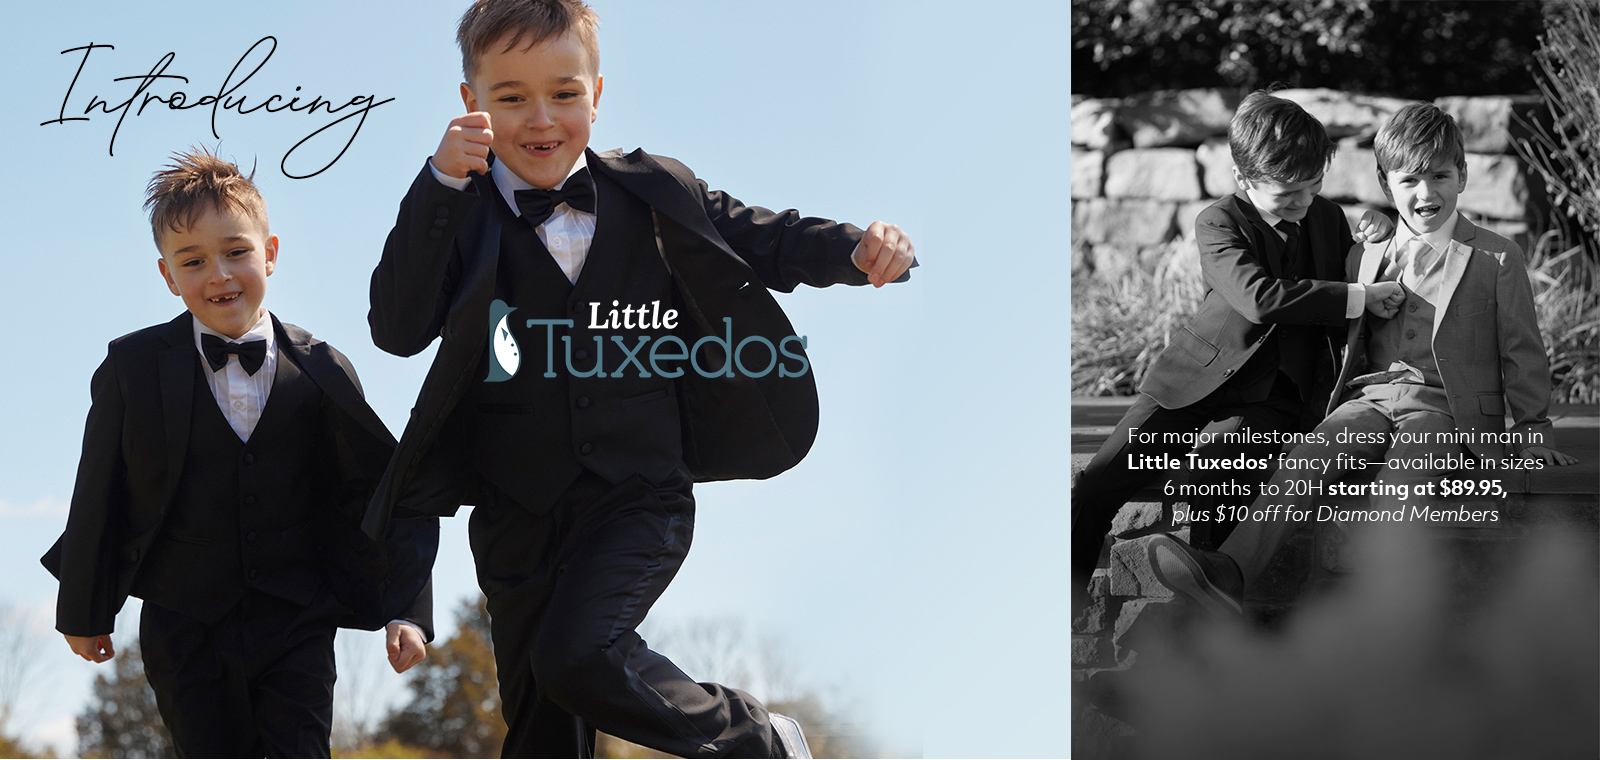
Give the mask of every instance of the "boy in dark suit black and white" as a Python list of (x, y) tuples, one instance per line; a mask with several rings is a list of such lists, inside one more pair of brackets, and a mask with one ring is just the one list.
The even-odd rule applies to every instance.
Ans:
[(93, 663), (109, 660), (114, 619), (129, 595), (144, 599), (139, 639), (147, 676), (181, 757), (329, 756), (334, 679), (333, 639), (338, 626), (387, 629), (391, 664), (400, 672), (421, 660), (432, 623), (429, 577), (438, 539), (435, 518), (373, 526), (385, 542), (373, 542), (361, 530), (361, 513), (393, 450), (394, 440), (364, 400), (355, 372), (345, 356), (296, 326), (280, 322), (261, 305), (279, 251), (258, 190), (234, 165), (201, 150), (183, 155), (152, 181), (148, 200), (163, 279), (188, 310), (173, 320), (116, 339), (91, 382), (92, 404), (66, 530), (42, 561), (60, 580), (56, 624), (76, 653)]
[[(805, 752), (797, 726), (739, 690), (695, 682), (647, 646), (634, 631), (683, 562), (693, 532), (693, 481), (771, 477), (803, 458), (816, 434), (817, 400), (803, 345), (767, 289), (897, 282), (913, 264), (912, 245), (899, 228), (879, 222), (867, 229), (748, 206), (708, 187), (679, 162), (640, 151), (593, 153), (587, 145), (601, 90), (594, 12), (577, 0), (479, 0), (460, 21), (466, 115), (455, 119), (408, 191), (373, 278), (370, 323), (379, 348), (411, 356), (443, 337), (411, 418), (369, 513), (372, 527), (383, 523), (402, 490), (452, 495), (448, 501), (475, 504), (469, 529), (481, 587), (487, 593), (507, 734), (504, 756), (587, 756), (597, 729), (677, 756), (780, 756)], [(681, 356), (709, 335), (728, 342), (696, 354), (699, 368), (728, 371), (706, 378)]]
[[(1194, 316), (1173, 335), (1142, 381), (1138, 398), (1075, 481), (1071, 497), (1073, 610), (1080, 609), (1111, 523), (1121, 506), (1160, 471), (1129, 466), (1147, 456), (1193, 454), (1219, 460), (1275, 456), (1282, 443), (1271, 438), (1275, 433), (1308, 430), (1318, 422), (1329, 395), (1345, 321), (1369, 310), (1387, 317), (1405, 297), (1395, 284), (1364, 285), (1344, 282), (1344, 258), (1354, 239), (1341, 208), (1318, 195), (1325, 169), (1336, 148), (1320, 122), (1291, 101), (1259, 91), (1244, 98), (1230, 124), (1229, 140), (1238, 191), (1201, 211), (1194, 226), (1205, 292)], [(1242, 468), (1192, 469), (1191, 482), (1200, 486), (1242, 485), (1247, 490), (1234, 492), (1235, 504), (1248, 504), (1259, 475)], [(1383, 240), (1393, 233), (1393, 223), (1370, 209), (1362, 220), (1361, 239)], [(1210, 542), (1221, 543), (1231, 526), (1211, 520)], [(1253, 443), (1232, 442), (1227, 437), (1247, 430), (1265, 438)]]

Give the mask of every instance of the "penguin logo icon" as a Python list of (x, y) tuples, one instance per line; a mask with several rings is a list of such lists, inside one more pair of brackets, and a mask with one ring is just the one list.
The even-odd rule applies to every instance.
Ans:
[(520, 351), (517, 343), (509, 330), (508, 316), (517, 309), (496, 298), (491, 304), (490, 316), (491, 344), (493, 361), (484, 382), (501, 382), (511, 379), (520, 367)]

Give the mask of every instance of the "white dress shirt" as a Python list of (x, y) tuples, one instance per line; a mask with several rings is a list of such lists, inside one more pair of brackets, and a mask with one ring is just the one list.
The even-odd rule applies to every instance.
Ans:
[[(193, 320), (195, 345), (201, 356), (202, 369), (214, 398), (228, 423), (242, 441), (248, 441), (267, 402), (275, 376), (278, 357), (275, 334), (269, 312), (263, 308), (257, 322), (245, 333), (237, 339), (232, 339), (204, 325), (197, 319)], [(205, 359), (201, 344), (201, 336), (206, 334), (214, 335), (229, 343), (242, 343), (257, 340), (266, 340), (266, 350), (263, 363), (254, 375), (248, 374), (242, 366), (237, 355), (228, 354), (226, 366), (214, 372)]]
[[(579, 278), (594, 237), (596, 222), (596, 214), (575, 209), (563, 202), (557, 205), (548, 219), (534, 230), (547, 250), (573, 284)], [(491, 175), (504, 200), (517, 217), (522, 215), (514, 196), (515, 191), (534, 188), (509, 170), (504, 162), (496, 161), (491, 168)], [(456, 178), (445, 175), (431, 165), (430, 169), (437, 180), (448, 187), (464, 191), (470, 183), (470, 178)], [(579, 170), (586, 168), (586, 155), (582, 154), (556, 189), (562, 189), (569, 178)]]

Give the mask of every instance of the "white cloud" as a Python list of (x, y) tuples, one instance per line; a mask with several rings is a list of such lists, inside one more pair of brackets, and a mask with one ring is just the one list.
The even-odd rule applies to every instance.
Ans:
[(26, 504), (6, 499), (0, 499), (0, 518), (11, 517), (24, 517), (67, 516), (69, 509), (69, 501), (56, 497), (42, 497), (30, 503)]

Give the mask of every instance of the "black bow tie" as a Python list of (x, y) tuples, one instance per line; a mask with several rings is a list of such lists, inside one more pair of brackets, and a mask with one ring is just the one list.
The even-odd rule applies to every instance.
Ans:
[(266, 343), (264, 339), (232, 344), (213, 334), (201, 334), (202, 351), (213, 373), (226, 367), (228, 354), (237, 354), (242, 367), (248, 375), (254, 375), (263, 364), (266, 354)]
[(575, 209), (591, 213), (595, 213), (595, 186), (587, 166), (569, 177), (560, 190), (550, 190), (535, 188), (515, 191), (514, 196), (522, 217), (531, 225), (536, 227), (544, 223), (552, 214), (556, 206), (564, 202)]

